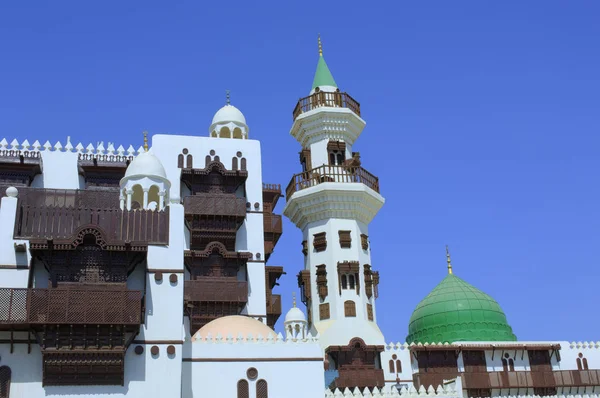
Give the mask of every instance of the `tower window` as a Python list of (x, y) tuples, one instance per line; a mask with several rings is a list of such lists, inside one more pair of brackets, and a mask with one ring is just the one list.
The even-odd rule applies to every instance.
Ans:
[(588, 370), (588, 362), (586, 358), (584, 358), (582, 353), (579, 353), (576, 361), (578, 370)]
[(256, 398), (268, 398), (268, 385), (267, 383), (263, 378), (256, 383)]
[(321, 252), (326, 250), (327, 244), (326, 236), (326, 232), (321, 232), (323, 233), (318, 233), (313, 235), (313, 246), (316, 252)]
[(510, 357), (508, 353), (504, 353), (504, 358), (502, 358), (503, 370), (506, 372), (512, 371), (511, 372), (515, 371), (514, 364), (514, 360), (511, 358)]
[(347, 230), (345, 231), (341, 230), (337, 232), (339, 233), (339, 239), (340, 247), (343, 248), (351, 248), (351, 240), (352, 242), (351, 235), (351, 231)]
[(330, 307), (329, 303), (324, 303), (319, 305), (319, 314), (320, 320), (325, 320), (330, 318)]
[(355, 290), (357, 294), (360, 294), (359, 271), (359, 263), (354, 261), (338, 262), (339, 293), (341, 296), (342, 290)]
[(329, 165), (334, 165), (338, 166), (343, 164), (345, 160), (345, 154), (346, 146), (345, 142), (337, 141), (329, 141), (327, 148), (329, 156)]
[(356, 307), (354, 301), (349, 300), (344, 302), (344, 305), (345, 317), (356, 317)]

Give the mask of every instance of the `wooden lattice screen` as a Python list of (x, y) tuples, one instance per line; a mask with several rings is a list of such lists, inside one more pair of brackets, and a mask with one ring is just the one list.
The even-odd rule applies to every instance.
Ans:
[(239, 380), (237, 384), (237, 398), (249, 398), (249, 384), (247, 380)]
[(268, 398), (268, 386), (266, 381), (262, 379), (256, 383), (256, 398)]
[(0, 398), (9, 398), (10, 393), (11, 373), (11, 369), (7, 366), (4, 366), (0, 367)]

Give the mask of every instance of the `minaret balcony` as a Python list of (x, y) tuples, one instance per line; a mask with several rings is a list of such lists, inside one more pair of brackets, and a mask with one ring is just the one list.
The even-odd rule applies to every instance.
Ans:
[(293, 111), (293, 119), (294, 121), (302, 114), (321, 107), (342, 108), (346, 108), (350, 110), (360, 117), (360, 104), (349, 95), (350, 94), (339, 92), (332, 92), (318, 91), (311, 95), (300, 99)]
[(379, 179), (361, 167), (337, 166), (324, 165), (314, 169), (294, 175), (291, 180), (286, 189), (287, 200), (289, 201), (291, 197), (295, 192), (318, 185), (322, 183), (330, 182), (339, 183), (361, 183), (379, 193)]

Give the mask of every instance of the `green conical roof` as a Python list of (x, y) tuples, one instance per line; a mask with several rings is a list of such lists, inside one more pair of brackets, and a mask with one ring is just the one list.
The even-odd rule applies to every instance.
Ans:
[(497, 302), (491, 297), (454, 275), (450, 273), (418, 304), (410, 319), (409, 334), (406, 339), (407, 343), (429, 343), (469, 341), (516, 341), (516, 337), (508, 323), (505, 315)]
[(322, 55), (320, 55), (315, 74), (313, 82), (312, 89), (321, 86), (329, 86), (338, 87)]

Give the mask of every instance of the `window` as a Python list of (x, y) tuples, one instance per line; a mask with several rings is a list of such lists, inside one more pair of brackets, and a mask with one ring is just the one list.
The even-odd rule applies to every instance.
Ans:
[(354, 302), (349, 300), (344, 302), (344, 306), (345, 314), (346, 317), (356, 317), (356, 307)]
[(363, 250), (368, 250), (369, 245), (368, 240), (368, 236), (364, 234), (361, 234), (361, 245)]
[(340, 247), (343, 248), (351, 248), (351, 231), (344, 231), (340, 230), (339, 232), (338, 230), (339, 235), (339, 239)]
[(0, 398), (9, 398), (10, 394), (11, 374), (11, 369), (7, 366), (4, 366), (0, 367)]
[(373, 308), (372, 304), (367, 304), (367, 316), (369, 321), (373, 321), (374, 319), (373, 312)]
[(390, 360), (389, 363), (389, 372), (391, 373), (395, 373), (395, 364), (394, 360)]
[(327, 148), (329, 156), (329, 165), (335, 166), (339, 166), (343, 164), (345, 160), (345, 154), (346, 146), (345, 142), (337, 141), (329, 141)]
[(510, 357), (508, 353), (506, 353), (505, 352), (504, 357), (502, 360), (503, 368), (505, 372), (511, 371), (511, 372), (515, 371), (514, 364), (514, 360), (511, 358)]
[(237, 398), (249, 398), (249, 384), (247, 380), (239, 380), (237, 384)]
[(576, 358), (577, 365), (577, 369), (580, 370), (588, 370), (588, 363), (586, 358), (584, 358), (582, 353), (579, 353), (578, 356), (577, 360)]
[(320, 252), (325, 251), (327, 246), (326, 233), (327, 232), (321, 232), (323, 233), (318, 233), (313, 235), (313, 246), (315, 250), (315, 251)]
[(268, 387), (267, 383), (264, 379), (260, 379), (256, 384), (256, 398), (268, 398)]
[(396, 354), (392, 354), (392, 358), (389, 362), (389, 367), (390, 373), (394, 373), (397, 374), (402, 372), (401, 361), (398, 359)]
[(342, 276), (342, 289), (344, 290), (348, 289), (348, 284), (347, 275), (345, 274), (343, 275)]
[(346, 261), (342, 262), (338, 262), (338, 268), (339, 290), (340, 296), (343, 290), (355, 290), (357, 294), (360, 294), (359, 275), (359, 263), (354, 261)]
[(319, 305), (319, 312), (320, 320), (325, 320), (330, 318), (330, 307), (329, 303), (324, 303)]

